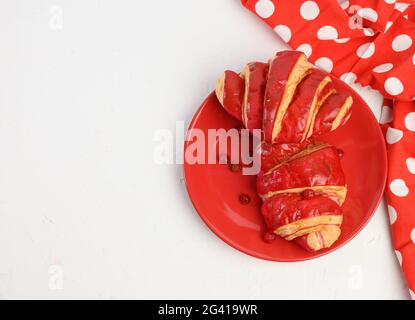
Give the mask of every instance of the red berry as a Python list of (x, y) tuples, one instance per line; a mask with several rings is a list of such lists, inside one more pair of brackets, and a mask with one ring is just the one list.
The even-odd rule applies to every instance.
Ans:
[(250, 196), (249, 196), (245, 194), (241, 194), (239, 198), (240, 203), (243, 205), (248, 205), (251, 201), (251, 200)]
[(263, 240), (268, 243), (270, 243), (276, 240), (277, 235), (275, 233), (271, 232), (266, 232), (263, 237)]
[(240, 172), (242, 170), (242, 166), (239, 164), (230, 164), (230, 170), (233, 172)]
[(316, 195), (314, 191), (310, 189), (307, 189), (302, 192), (302, 198), (305, 199), (310, 199), (314, 197), (316, 196), (314, 195)]
[(340, 149), (337, 149), (337, 152), (340, 159), (343, 159), (344, 155), (344, 150)]

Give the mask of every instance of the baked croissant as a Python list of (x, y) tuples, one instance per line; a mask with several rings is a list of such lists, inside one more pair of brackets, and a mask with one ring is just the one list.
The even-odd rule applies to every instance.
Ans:
[(309, 63), (303, 53), (295, 51), (283, 51), (276, 54), (268, 63), (254, 62), (247, 64), (239, 74), (232, 71), (225, 71), (218, 81), (216, 87), (216, 95), (220, 103), (229, 114), (241, 121), (248, 130), (262, 129), (261, 160), (261, 170), (257, 178), (257, 191), (263, 202), (261, 211), (269, 231), (290, 241), (294, 241), (308, 250), (315, 251), (329, 247), (340, 237), (343, 212), (341, 206), (345, 200), (347, 192), (346, 180), (340, 162), (339, 150), (327, 144), (314, 141), (314, 137), (334, 130), (347, 122), (351, 115), (352, 97), (342, 92), (336, 92), (329, 76)]

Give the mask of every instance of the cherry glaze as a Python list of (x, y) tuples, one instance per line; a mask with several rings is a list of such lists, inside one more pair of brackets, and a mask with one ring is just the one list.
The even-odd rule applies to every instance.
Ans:
[(247, 87), (248, 93), (246, 97), (246, 101), (244, 101), (242, 118), (245, 125), (247, 129), (251, 130), (256, 129), (262, 129), (263, 107), (264, 96), (265, 92), (265, 88), (267, 81), (267, 76), (269, 68), (269, 63), (253, 62), (248, 64), (244, 70), (245, 72), (245, 82)]
[[(349, 96), (348, 94), (341, 93), (337, 93), (330, 96), (323, 104), (316, 116), (313, 130), (314, 134), (319, 135), (332, 131), (332, 126), (339, 113)], [(343, 123), (349, 116), (351, 112), (351, 108), (344, 116), (342, 120)]]
[(288, 189), (318, 186), (344, 186), (346, 183), (344, 174), (337, 151), (335, 147), (328, 146), (308, 154), (285, 163), (278, 167), (268, 174), (260, 173), (257, 180), (257, 190), (260, 196), (271, 192)]
[(300, 143), (278, 144), (270, 144), (264, 142), (261, 146), (261, 169), (266, 172), (275, 166), (279, 163), (286, 160), (306, 147), (306, 143)]
[(277, 195), (267, 200), (263, 203), (261, 211), (266, 223), (268, 230), (275, 230), (279, 227), (303, 219), (317, 217), (327, 215), (342, 215), (342, 211), (337, 203), (325, 196), (321, 195), (317, 195), (309, 199), (303, 199), (300, 194), (283, 194), (281, 195)]
[(298, 86), (295, 94), (283, 118), (281, 126), (281, 130), (275, 142), (280, 143), (297, 143), (302, 141), (304, 133), (307, 128), (310, 114), (316, 112), (312, 109), (314, 101), (317, 105), (321, 99), (333, 91), (333, 85), (330, 81), (321, 89), (322, 82), (329, 76), (323, 72), (315, 68), (312, 73), (305, 78)]
[(242, 120), (242, 108), (243, 98), (245, 90), (245, 83), (243, 79), (238, 74), (233, 71), (227, 70), (225, 73), (224, 87), (223, 98), (223, 106), (225, 110), (238, 120)]
[(272, 142), (272, 136), (274, 125), (283, 96), (284, 96), (285, 90), (291, 74), (297, 63), (305, 55), (301, 52), (295, 51), (283, 51), (277, 53), (273, 60), (270, 62), (270, 66), (267, 83), (265, 91), (264, 103), (263, 126), (265, 141)]

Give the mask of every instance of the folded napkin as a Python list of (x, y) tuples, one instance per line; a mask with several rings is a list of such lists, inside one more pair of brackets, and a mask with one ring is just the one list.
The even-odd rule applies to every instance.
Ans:
[(319, 0), (312, 1), (300, 0), (241, 0), (242, 4), (271, 26), (278, 35), (294, 49), (303, 51), (316, 66), (334, 74), (347, 83), (358, 82), (364, 86), (369, 86), (381, 92), (384, 97), (384, 104), (380, 122), (387, 141), (389, 162), (388, 183), (386, 191), (393, 241), (396, 254), (406, 278), (411, 297), (415, 299), (415, 212), (413, 206), (415, 206), (415, 40), (415, 0), (400, 1), (392, 0)]

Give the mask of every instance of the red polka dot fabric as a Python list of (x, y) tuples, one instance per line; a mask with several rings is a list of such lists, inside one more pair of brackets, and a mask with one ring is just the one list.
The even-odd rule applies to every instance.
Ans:
[(413, 208), (415, 204), (415, 45), (415, 0), (320, 0), (316, 1), (296, 0), (242, 0), (242, 4), (273, 28), (278, 35), (294, 49), (303, 51), (316, 66), (334, 74), (347, 83), (358, 82), (365, 86), (370, 86), (382, 93), (385, 99), (380, 122), (384, 132), (388, 148), (389, 162), (388, 185), (386, 190), (391, 227), (396, 254), (404, 272), (411, 295), (415, 300), (415, 212)]

